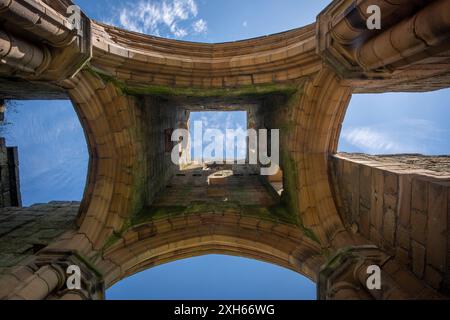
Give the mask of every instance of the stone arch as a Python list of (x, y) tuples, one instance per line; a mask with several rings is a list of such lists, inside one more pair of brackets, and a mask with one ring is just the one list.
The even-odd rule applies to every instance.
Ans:
[(105, 250), (101, 259), (95, 265), (103, 272), (106, 287), (110, 286), (121, 279), (154, 266), (185, 258), (209, 254), (224, 254), (250, 258), (267, 262), (296, 271), (314, 281), (318, 281), (318, 272), (324, 260), (320, 246), (297, 228), (290, 225), (254, 217), (242, 216), (237, 213), (226, 212), (222, 213), (199, 213), (171, 218), (164, 218), (133, 227), (112, 245)]
[(139, 123), (137, 119), (139, 115), (139, 111), (133, 98), (124, 94), (115, 86), (111, 83), (107, 83), (88, 71), (82, 71), (69, 84), (70, 88), (69, 93), (84, 129), (90, 155), (89, 174), (78, 220), (79, 232), (85, 235), (94, 247), (98, 249), (112, 232), (119, 229), (131, 208), (133, 202), (141, 201), (139, 193), (132, 193), (133, 184), (138, 178), (142, 168), (138, 158), (142, 148), (141, 142), (138, 138)]
[(303, 93), (295, 106), (295, 111), (293, 115), (295, 128), (288, 138), (296, 143), (289, 145), (290, 160), (296, 168), (296, 175), (294, 184), (297, 192), (296, 196), (297, 210), (305, 226), (312, 229), (320, 240), (323, 246), (329, 246), (337, 234), (344, 230), (341, 222), (331, 193), (328, 166), (329, 156), (336, 153), (341, 126), (352, 94), (352, 89), (344, 83), (334, 72), (324, 65), (321, 70), (310, 78), (303, 88)]

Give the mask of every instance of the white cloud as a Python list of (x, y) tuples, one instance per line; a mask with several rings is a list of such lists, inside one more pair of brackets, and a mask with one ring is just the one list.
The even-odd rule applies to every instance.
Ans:
[(244, 21), (242, 25), (244, 25), (242, 26), (246, 28), (248, 26), (248, 22), (246, 21)]
[[(212, 112), (206, 111), (204, 112), (195, 112), (191, 114), (190, 124), (191, 142), (191, 155), (197, 159), (200, 155), (194, 155), (195, 151), (195, 148), (202, 148), (203, 150), (215, 140), (208, 136), (208, 130), (210, 135), (215, 132), (217, 138), (221, 141), (222, 148), (221, 152), (223, 156), (231, 159), (235, 154), (239, 160), (245, 158), (247, 150), (247, 128), (245, 112), (241, 112), (242, 114), (236, 116), (235, 112)], [(195, 122), (199, 121), (203, 131), (203, 139), (195, 139), (194, 132)], [(232, 139), (231, 134), (235, 134), (236, 137)], [(229, 132), (226, 130), (234, 130), (234, 132)]]
[(356, 128), (353, 128), (344, 132), (342, 137), (350, 144), (365, 150), (370, 153), (388, 153), (393, 151), (398, 148), (393, 141), (390, 141), (389, 136), (374, 129), (369, 127), (360, 127)]
[(353, 147), (362, 152), (373, 154), (419, 153), (426, 154), (436, 154), (446, 143), (443, 137), (448, 136), (448, 131), (443, 131), (438, 128), (437, 124), (431, 121), (420, 119), (401, 119), (370, 126), (351, 127), (343, 130), (342, 135), (343, 142)]
[(160, 36), (180, 38), (186, 37), (190, 32), (203, 33), (207, 32), (207, 22), (203, 19), (196, 19), (198, 15), (198, 7), (195, 0), (161, 0), (157, 1), (145, 0), (140, 0), (132, 5), (123, 6), (118, 9), (117, 17), (112, 19), (107, 19), (107, 23), (115, 25), (126, 29), (132, 31)]
[(207, 23), (203, 19), (199, 19), (193, 23), (193, 28), (196, 33), (206, 33), (207, 31)]

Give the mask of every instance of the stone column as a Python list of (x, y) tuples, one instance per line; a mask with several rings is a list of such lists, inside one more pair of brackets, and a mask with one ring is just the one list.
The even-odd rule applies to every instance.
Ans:
[[(12, 300), (100, 300), (104, 298), (104, 286), (101, 274), (84, 258), (80, 256), (77, 252), (69, 251), (63, 251), (43, 250), (28, 267), (33, 270), (37, 270), (19, 287), (6, 298)], [(69, 266), (76, 266), (81, 270), (80, 278), (81, 288), (77, 289), (69, 288), (67, 283), (68, 277), (72, 275), (67, 273)]]
[(14, 36), (0, 29), (0, 57), (2, 60), (2, 64), (5, 64), (14, 70), (19, 70), (25, 72), (39, 74), (47, 68), (50, 60), (50, 52), (43, 46), (39, 46)]
[(78, 291), (69, 291), (65, 293), (58, 299), (60, 300), (79, 301), (84, 300), (88, 300), (88, 298), (82, 293)]
[[(317, 21), (317, 51), (327, 64), (353, 87), (355, 92), (428, 91), (448, 87), (448, 66), (446, 55), (450, 34), (450, 17), (448, 13), (450, 9), (450, 0), (419, 1), (403, 0), (362, 0), (358, 1), (340, 0), (333, 0), (319, 15)], [(381, 25), (374, 28), (367, 24), (372, 21), (378, 21)], [(380, 14), (374, 14), (372, 5), (376, 6)]]
[(4, 99), (0, 99), (0, 126), (2, 121), (3, 122), (5, 118), (6, 108), (5, 100)]
[(13, 300), (41, 300), (46, 299), (48, 295), (55, 290), (61, 288), (64, 283), (65, 277), (64, 271), (60, 267), (56, 265), (45, 265), (47, 266), (40, 267), (23, 285), (19, 287), (7, 298)]
[(91, 21), (82, 12), (70, 7), (71, 2), (51, 1), (47, 2), (34, 0), (2, 0), (0, 4), (0, 20), (5, 21), (0, 30), (0, 76), (7, 78), (13, 76), (20, 79), (46, 81), (61, 81), (72, 78), (92, 57), (91, 32)]
[(433, 2), (413, 16), (400, 22), (390, 29), (374, 37), (365, 43), (357, 50), (356, 59), (361, 66), (366, 70), (374, 70), (391, 64), (394, 67), (409, 64), (421, 59), (425, 56), (430, 55), (429, 52), (447, 42), (450, 35), (448, 26), (450, 23), (450, 15), (447, 13), (450, 8), (450, 0), (439, 0)]

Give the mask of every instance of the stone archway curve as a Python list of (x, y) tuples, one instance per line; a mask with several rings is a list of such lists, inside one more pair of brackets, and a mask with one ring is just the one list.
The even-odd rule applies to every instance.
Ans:
[(319, 270), (324, 261), (323, 253), (318, 243), (310, 239), (296, 227), (286, 224), (254, 217), (242, 216), (237, 213), (199, 213), (177, 217), (160, 219), (134, 227), (126, 233), (103, 253), (103, 257), (95, 263), (97, 268), (104, 274), (105, 286), (109, 287), (118, 281), (129, 276), (152, 267), (181, 259), (209, 254), (222, 254), (250, 258), (274, 264), (297, 272), (317, 283)]

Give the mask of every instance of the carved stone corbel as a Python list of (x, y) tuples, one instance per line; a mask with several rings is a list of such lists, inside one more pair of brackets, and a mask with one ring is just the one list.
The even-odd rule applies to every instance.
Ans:
[[(365, 299), (369, 300), (376, 299), (399, 299), (406, 298), (406, 294), (388, 274), (381, 269), (391, 257), (377, 247), (368, 245), (368, 246), (349, 247), (339, 250), (321, 269), (319, 274), (318, 289), (318, 299), (323, 300), (359, 299)], [(367, 281), (371, 274), (369, 271), (369, 266), (378, 266), (380, 270), (381, 289), (372, 289), (367, 287)]]
[[(88, 262), (75, 251), (44, 250), (27, 266), (35, 273), (27, 281), (8, 296), (8, 299), (19, 300), (42, 300), (100, 300), (104, 299), (104, 282), (101, 274)], [(66, 273), (70, 266), (75, 266), (79, 267), (81, 273), (80, 277), (81, 289), (69, 289), (67, 285), (67, 281), (70, 274)]]

